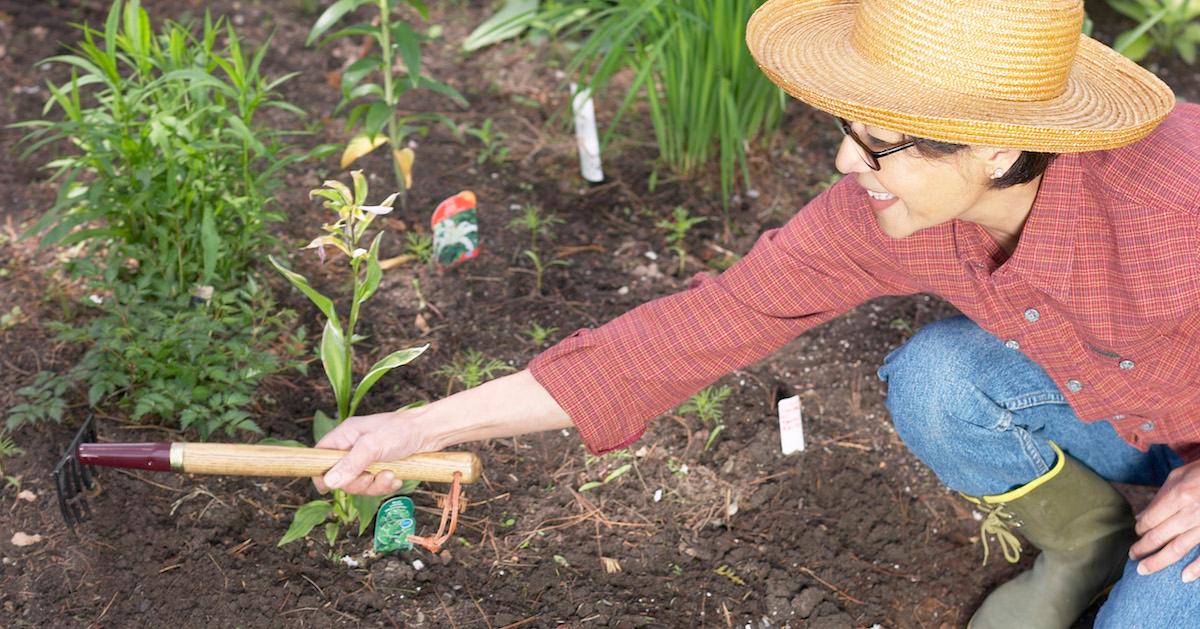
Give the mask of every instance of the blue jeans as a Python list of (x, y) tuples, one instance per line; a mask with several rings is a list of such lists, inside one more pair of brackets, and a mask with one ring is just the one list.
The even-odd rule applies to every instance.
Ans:
[[(1116, 482), (1160, 486), (1170, 471), (1184, 462), (1178, 454), (1165, 446), (1155, 446), (1146, 454), (1124, 442), (1108, 422), (1085, 423), (1079, 420), (1052, 379), (1038, 365), (961, 315), (926, 325), (912, 339), (886, 357), (878, 375), (888, 383), (887, 403), (897, 432), (911, 450), (951, 489), (975, 496), (1000, 494), (1024, 485), (1048, 472), (1057, 461), (1050, 440), (1105, 479)], [(1200, 625), (1200, 581), (1182, 584), (1180, 572), (1200, 555), (1200, 549), (1194, 549), (1186, 558), (1154, 575), (1139, 576), (1132, 560), (1102, 609), (1095, 627), (1158, 627), (1187, 625), (1187, 617)]]

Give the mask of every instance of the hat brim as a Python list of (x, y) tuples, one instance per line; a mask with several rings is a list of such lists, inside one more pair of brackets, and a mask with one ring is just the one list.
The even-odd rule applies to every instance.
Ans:
[(1113, 148), (1129, 144), (1147, 135), (1174, 107), (1173, 91), (1156, 76), (1101, 43), (1083, 35), (1064, 92), (1052, 100), (1018, 102), (993, 99), (956, 92), (912, 80), (893, 69), (879, 67), (867, 61), (853, 48), (850, 31), (858, 2), (842, 0), (769, 0), (754, 13), (747, 27), (747, 45), (764, 73), (790, 95), (816, 108), (852, 120), (932, 140), (1053, 153), (1080, 152)]

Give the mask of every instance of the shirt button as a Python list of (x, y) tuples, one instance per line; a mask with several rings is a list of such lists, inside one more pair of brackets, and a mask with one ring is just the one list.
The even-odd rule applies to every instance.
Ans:
[(1154, 422), (1148, 421), (1141, 424), (1140, 429), (1144, 432), (1150, 432), (1154, 430), (1155, 426)]
[(1069, 391), (1073, 392), (1077, 392), (1082, 391), (1083, 385), (1080, 381), (1075, 379), (1067, 380), (1066, 386)]
[(1006, 348), (1013, 350), (1018, 350), (1020, 346), (1018, 341), (1014, 340), (1009, 340), (1004, 343)]
[(1038, 310), (1033, 308), (1028, 308), (1024, 313), (1024, 318), (1029, 322), (1037, 322), (1040, 318), (1040, 314)]
[(1125, 359), (1118, 362), (1118, 367), (1123, 370), (1132, 370), (1135, 366), (1135, 362), (1131, 360)]

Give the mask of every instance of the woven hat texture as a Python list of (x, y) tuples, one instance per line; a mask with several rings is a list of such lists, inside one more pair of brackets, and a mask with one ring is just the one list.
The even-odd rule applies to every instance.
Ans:
[(747, 46), (764, 72), (788, 93), (813, 107), (848, 119), (938, 141), (1060, 153), (1100, 150), (1129, 144), (1147, 135), (1174, 107), (1174, 94), (1159, 78), (1104, 45), (1082, 34), (1083, 2), (1078, 0), (768, 0), (752, 16), (747, 28)]

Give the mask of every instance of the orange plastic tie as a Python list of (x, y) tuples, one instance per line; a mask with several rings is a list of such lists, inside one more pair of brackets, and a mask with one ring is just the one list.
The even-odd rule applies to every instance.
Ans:
[(418, 545), (434, 554), (440, 553), (442, 545), (446, 543), (456, 530), (460, 503), (461, 487), (461, 472), (453, 472), (453, 478), (449, 496), (444, 505), (442, 515), (437, 533), (431, 537), (425, 537), (412, 535), (408, 538), (414, 545)]

